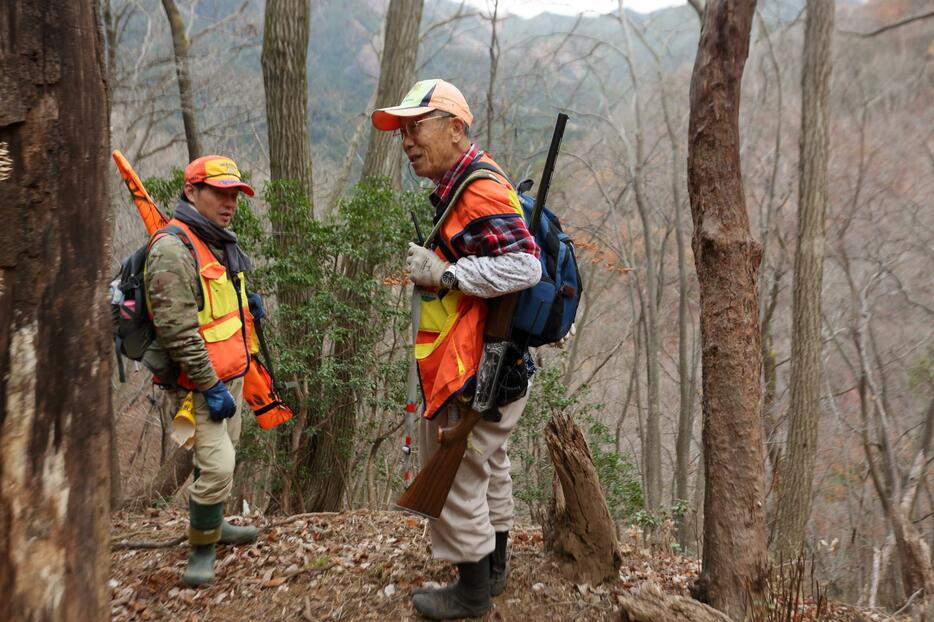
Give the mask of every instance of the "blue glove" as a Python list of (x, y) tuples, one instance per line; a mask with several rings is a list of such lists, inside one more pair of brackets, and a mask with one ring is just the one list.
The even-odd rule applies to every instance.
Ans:
[(267, 317), (261, 295), (257, 293), (253, 292), (247, 295), (248, 304), (252, 317), (257, 320)]
[(207, 391), (202, 392), (206, 402), (209, 412), (210, 419), (215, 422), (220, 422), (235, 415), (237, 411), (237, 405), (232, 395), (223, 381), (219, 381)]

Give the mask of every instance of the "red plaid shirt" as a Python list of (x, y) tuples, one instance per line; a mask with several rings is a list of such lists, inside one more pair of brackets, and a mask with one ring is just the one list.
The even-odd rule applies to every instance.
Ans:
[[(470, 224), (454, 242), (455, 250), (462, 256), (496, 256), (508, 253), (525, 252), (539, 258), (540, 250), (522, 218), (517, 215), (513, 217), (503, 217), (491, 218)], [(455, 182), (471, 163), (484, 155), (473, 142), (457, 163), (443, 175), (432, 195), (432, 201), (436, 206), (441, 204), (448, 198)]]

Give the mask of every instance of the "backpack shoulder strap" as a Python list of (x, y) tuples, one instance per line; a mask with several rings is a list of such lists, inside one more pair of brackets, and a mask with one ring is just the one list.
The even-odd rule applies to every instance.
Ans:
[(480, 179), (488, 179), (497, 182), (501, 181), (489, 171), (497, 169), (484, 165), (462, 175), (456, 183), (451, 196), (448, 200), (444, 211), (424, 241), (424, 247), (429, 248), (431, 243), (440, 231), (445, 221), (457, 203), (460, 197), (469, 184)]

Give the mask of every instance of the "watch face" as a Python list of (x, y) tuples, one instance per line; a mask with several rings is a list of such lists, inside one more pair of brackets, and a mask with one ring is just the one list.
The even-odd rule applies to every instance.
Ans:
[(449, 289), (452, 288), (455, 282), (455, 276), (453, 272), (447, 270), (442, 273), (441, 278), (441, 283), (444, 287)]

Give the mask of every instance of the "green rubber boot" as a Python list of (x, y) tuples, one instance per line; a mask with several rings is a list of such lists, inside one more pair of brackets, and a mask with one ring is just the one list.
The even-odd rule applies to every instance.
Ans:
[(211, 583), (215, 580), (214, 567), (216, 556), (215, 546), (221, 535), (221, 525), (223, 521), (223, 503), (208, 505), (202, 505), (190, 499), (189, 504), (190, 523), (189, 528), (189, 540), (191, 548), (188, 564), (182, 578), (185, 584), (194, 587)]
[(224, 518), (221, 527), (221, 535), (219, 541), (222, 544), (240, 545), (253, 543), (257, 540), (258, 534), (258, 529), (253, 526), (236, 526), (231, 524)]
[(482, 617), (491, 609), (490, 574), (490, 558), (486, 556), (477, 562), (456, 564), (460, 575), (456, 583), (439, 589), (414, 594), (412, 598), (413, 607), (424, 617), (433, 620), (441, 620)]

